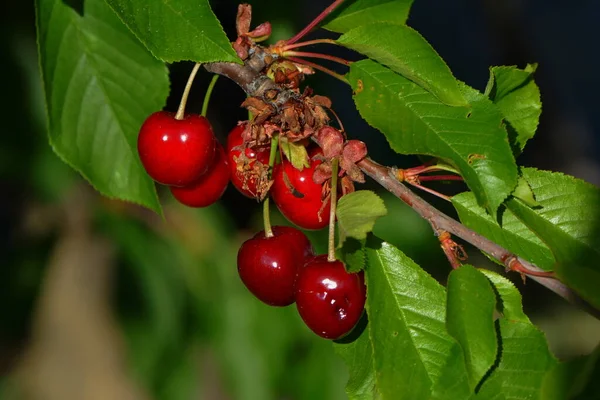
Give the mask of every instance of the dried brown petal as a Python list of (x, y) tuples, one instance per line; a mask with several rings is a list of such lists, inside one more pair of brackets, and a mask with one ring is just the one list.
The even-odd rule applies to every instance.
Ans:
[(260, 42), (258, 41), (266, 40), (270, 35), (272, 31), (272, 28), (270, 22), (264, 22), (256, 27), (255, 29), (250, 32), (247, 33), (247, 36), (253, 38), (255, 42)]
[(299, 133), (302, 129), (298, 120), (299, 116), (295, 109), (291, 107), (283, 109), (282, 122), (282, 128), (289, 130), (295, 133)]
[(248, 51), (249, 47), (243, 37), (238, 37), (234, 43), (233, 42), (232, 46), (236, 52), (236, 53), (240, 59), (245, 60), (247, 59), (249, 55)]
[(241, 107), (247, 108), (252, 114), (258, 114), (271, 107), (262, 100), (256, 97), (248, 97), (242, 102)]
[(313, 173), (313, 177), (312, 178), (315, 183), (319, 185), (323, 184), (326, 181), (331, 178), (332, 171), (331, 166), (329, 163), (320, 163), (315, 169)]
[(347, 162), (352, 163), (356, 163), (364, 159), (367, 155), (367, 148), (365, 143), (361, 141), (357, 140), (349, 140), (345, 145), (343, 151), (343, 157)]
[(340, 181), (340, 185), (342, 190), (342, 194), (345, 195), (351, 193), (355, 191), (354, 183), (352, 181), (348, 176), (343, 176)]
[(365, 178), (363, 173), (362, 172), (359, 167), (354, 164), (348, 165), (348, 169), (344, 169), (348, 177), (352, 180), (356, 182), (363, 183), (365, 182)]
[(326, 108), (330, 108), (332, 107), (332, 103), (330, 99), (328, 97), (319, 95), (316, 95), (312, 97), (312, 101), (317, 104), (321, 106)]
[(344, 148), (344, 139), (341, 133), (336, 129), (330, 126), (324, 126), (314, 135), (319, 145), (323, 150), (323, 154), (327, 160), (341, 155)]
[(251, 5), (247, 4), (240, 4), (238, 7), (236, 19), (236, 25), (237, 35), (242, 36), (246, 34), (250, 31), (251, 17)]

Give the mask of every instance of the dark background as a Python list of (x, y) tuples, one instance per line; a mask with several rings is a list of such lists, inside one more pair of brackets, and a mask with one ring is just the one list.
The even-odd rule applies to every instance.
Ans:
[[(192, 399), (341, 399), (347, 374), (327, 342), (314, 336), (300, 322), (293, 308), (273, 310), (253, 299), (240, 284), (235, 270), (235, 255), (241, 242), (260, 227), (259, 206), (229, 188), (220, 204), (196, 212), (175, 204), (164, 192), (165, 221), (135, 207), (101, 198), (53, 154), (46, 139), (43, 95), (38, 68), (33, 4), (23, 1), (5, 1), (0, 14), (1, 127), (0, 152), (0, 398), (80, 399), (137, 398)], [(600, 181), (599, 55), (598, 51), (600, 3), (593, 0), (566, 2), (543, 0), (415, 0), (408, 24), (419, 31), (447, 62), (457, 78), (478, 89), (484, 90), (490, 65), (540, 64), (535, 76), (542, 93), (543, 111), (538, 132), (518, 160), (518, 164), (568, 173), (598, 185)], [(590, 352), (600, 338), (600, 323), (533, 283), (522, 284), (518, 276), (513, 279), (523, 291), (525, 309), (546, 334), (552, 349), (562, 359)], [(428, 226), (409, 209), (387, 195), (385, 199), (391, 215), (377, 223), (376, 233), (399, 247), (442, 281), (450, 270)], [(355, 111), (348, 88), (328, 76), (318, 76), (308, 81), (315, 91), (330, 97), (350, 135), (365, 140), (374, 159), (389, 165), (416, 166), (419, 160), (391, 153), (383, 137), (368, 127)], [(273, 23), (275, 40), (293, 35), (330, 3), (321, 1), (281, 2), (253, 1), (255, 25), (267, 19)], [(208, 114), (221, 141), (245, 112), (239, 106), (245, 95), (231, 82), (219, 80)], [(180, 63), (171, 66), (172, 92), (166, 108), (175, 109), (192, 64)], [(214, 10), (232, 39), (237, 2), (212, 1)], [(199, 110), (210, 77), (205, 72), (199, 76), (192, 94), (191, 110)], [(324, 233), (310, 233), (316, 247), (324, 250)], [(471, 264), (490, 264), (474, 250), (470, 250)], [(446, 193), (463, 189), (459, 185), (436, 187)], [(357, 56), (337, 49), (333, 53), (353, 60)], [(336, 37), (321, 29), (310, 37)], [(449, 206), (424, 196), (451, 214)]]

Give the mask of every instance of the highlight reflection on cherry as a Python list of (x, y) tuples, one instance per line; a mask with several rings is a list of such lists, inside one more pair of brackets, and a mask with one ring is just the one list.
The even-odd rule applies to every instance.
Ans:
[(313, 258), (300, 270), (296, 283), (296, 302), (299, 313), (306, 325), (318, 335), (328, 339), (337, 339), (350, 332), (360, 319), (363, 311), (366, 298), (366, 288), (364, 282), (363, 272), (355, 273), (348, 273), (341, 261), (328, 262), (327, 255), (321, 255)]

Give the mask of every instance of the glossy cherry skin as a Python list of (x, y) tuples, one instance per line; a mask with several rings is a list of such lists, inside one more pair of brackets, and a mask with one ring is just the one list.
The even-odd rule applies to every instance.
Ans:
[(296, 303), (300, 316), (308, 327), (319, 336), (329, 339), (337, 339), (350, 332), (358, 322), (363, 312), (366, 299), (366, 290), (363, 273), (348, 273), (341, 261), (329, 262), (326, 255), (313, 257), (300, 271), (296, 283)]
[(272, 229), (274, 236), (266, 237), (265, 232), (261, 231), (253, 237), (242, 244), (237, 257), (238, 272), (243, 283), (257, 298), (267, 304), (274, 306), (286, 306), (291, 304), (295, 301), (294, 292), (296, 278), (298, 271), (313, 254), (310, 242), (302, 232), (293, 227), (275, 226)]
[[(244, 174), (243, 171), (239, 171), (235, 160), (241, 156), (241, 149), (236, 147), (243, 145), (242, 134), (246, 126), (242, 124), (235, 127), (229, 134), (227, 140), (227, 150), (229, 165), (231, 173), (231, 181), (238, 191), (247, 197), (252, 198), (257, 198), (257, 177), (249, 173)], [(269, 155), (270, 151), (268, 147), (260, 147), (258, 148), (245, 148), (245, 155), (249, 161), (247, 166), (250, 170), (254, 164), (253, 160), (257, 160), (267, 166), (269, 162)]]
[[(282, 214), (291, 222), (304, 229), (311, 230), (316, 230), (321, 229), (328, 225), (330, 208), (330, 200), (323, 208), (322, 193), (322, 186), (315, 183), (312, 178), (315, 168), (322, 162), (313, 158), (310, 163), (310, 167), (305, 168), (301, 171), (297, 170), (289, 161), (285, 160), (281, 163), (276, 165), (273, 171), (273, 184), (270, 190), (271, 196)], [(284, 179), (284, 172), (287, 175), (289, 182), (296, 192), (301, 193), (304, 197), (297, 197), (286, 183)]]
[(180, 187), (170, 186), (170, 190), (174, 197), (181, 203), (190, 207), (206, 207), (214, 203), (219, 200), (225, 191), (229, 182), (230, 174), (230, 170), (225, 152), (221, 144), (217, 143), (217, 152), (212, 164), (207, 171), (201, 176), (199, 180), (188, 186)]
[(163, 184), (177, 186), (184, 186), (189, 185), (198, 180), (208, 169), (211, 164), (215, 154), (216, 140), (210, 123), (206, 118), (195, 114), (186, 115), (182, 120), (177, 120), (174, 113), (160, 111), (152, 114), (146, 119), (141, 128), (138, 137), (138, 150), (141, 161), (148, 174), (156, 181)]

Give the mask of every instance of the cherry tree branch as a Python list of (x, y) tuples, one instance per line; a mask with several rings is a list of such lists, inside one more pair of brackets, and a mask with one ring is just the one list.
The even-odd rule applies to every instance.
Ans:
[[(545, 271), (531, 263), (517, 256), (483, 236), (469, 229), (457, 221), (438, 210), (416, 194), (395, 178), (395, 174), (391, 168), (378, 164), (367, 157), (357, 164), (366, 174), (413, 209), (423, 218), (428, 221), (435, 231), (441, 230), (446, 231), (460, 238), (476, 247), (502, 263), (509, 269), (515, 260), (528, 270), (534, 273), (544, 273)], [(527, 275), (532, 279), (549, 289), (573, 304), (578, 306), (600, 320), (600, 311), (596, 309), (565, 285), (557, 279), (543, 276)]]
[[(444, 231), (456, 236), (478, 248), (505, 265), (508, 269), (523, 273), (571, 303), (581, 308), (600, 320), (600, 310), (596, 309), (560, 281), (552, 277), (546, 276), (547, 272), (519, 257), (481, 235), (469, 229), (454, 219), (441, 212), (417, 195), (396, 179), (393, 169), (379, 164), (367, 157), (357, 164), (363, 172), (416, 211), (419, 215), (428, 221), (436, 233)], [(266, 53), (260, 47), (254, 47), (245, 65), (230, 63), (211, 63), (204, 66), (207, 71), (227, 77), (237, 83), (248, 95), (260, 97), (268, 97), (269, 101), (276, 108), (297, 95), (293, 92), (282, 88), (267, 77), (261, 72), (270, 61), (271, 54)]]

